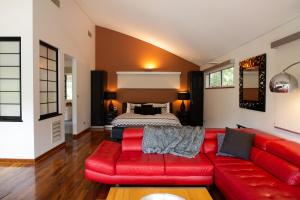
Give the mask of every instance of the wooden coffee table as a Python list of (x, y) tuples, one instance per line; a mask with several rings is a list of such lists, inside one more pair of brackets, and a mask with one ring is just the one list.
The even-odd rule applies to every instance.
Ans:
[(155, 193), (167, 193), (177, 195), (188, 200), (212, 200), (212, 198), (205, 187), (112, 187), (109, 192), (108, 197), (107, 195), (107, 200), (139, 200), (146, 195), (152, 194)]

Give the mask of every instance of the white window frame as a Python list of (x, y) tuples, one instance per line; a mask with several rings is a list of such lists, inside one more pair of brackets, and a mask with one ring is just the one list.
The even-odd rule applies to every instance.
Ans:
[[(19, 77), (7, 77), (7, 74), (3, 76), (3, 74), (0, 74), (0, 82), (3, 81), (17, 81), (19, 82), (18, 86), (18, 90), (10, 89), (0, 89), (0, 121), (22, 122), (22, 99), (21, 97), (22, 95), (21, 90), (22, 92), (21, 81), (21, 37), (0, 37), (0, 43), (3, 42), (3, 43), (12, 42), (17, 42), (19, 43), (18, 47), (18, 51), (11, 51), (0, 49), (0, 54), (1, 58), (2, 56), (6, 57), (12, 55), (18, 55), (18, 57), (19, 61), (17, 65), (5, 64), (1, 64), (0, 62), (0, 68), (4, 69), (5, 68), (18, 68)], [(1, 108), (3, 110), (2, 106), (5, 107), (9, 107), (7, 106), (14, 107), (18, 107), (18, 114), (14, 115), (10, 114), (2, 114)], [(8, 97), (6, 96), (5, 98), (5, 92), (6, 94), (11, 93), (19, 93), (18, 102), (10, 100), (2, 100)], [(1, 69), (2, 73), (6, 71)], [(4, 95), (4, 98), (1, 98), (1, 95)], [(10, 112), (16, 112), (16, 109), (15, 111), (11, 110)]]
[[(205, 75), (205, 89), (215, 89), (230, 88), (234, 88), (234, 64), (230, 64), (226, 66), (216, 70), (206, 72)], [(231, 85), (223, 85), (223, 71), (229, 69), (233, 68), (231, 69), (233, 69), (233, 84)], [(211, 78), (211, 74), (217, 73), (220, 72), (221, 74), (221, 85), (219, 86), (211, 86), (210, 84)], [(207, 82), (207, 77), (208, 79), (208, 85)]]

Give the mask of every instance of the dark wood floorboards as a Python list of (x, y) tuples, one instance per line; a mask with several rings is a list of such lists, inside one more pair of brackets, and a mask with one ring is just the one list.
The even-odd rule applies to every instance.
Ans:
[[(55, 153), (48, 158), (40, 161), (35, 165), (15, 163), (14, 164), (0, 163), (0, 199), (7, 200), (24, 199), (32, 200), (37, 199), (41, 200), (56, 199), (80, 199), (105, 199), (111, 186), (103, 184), (88, 181), (84, 177), (84, 161), (93, 151), (102, 140), (109, 139), (109, 133), (101, 131), (91, 131), (75, 141), (72, 137), (66, 137), (66, 146)], [(211, 187), (210, 192), (214, 200), (223, 200), (223, 197), (215, 187)]]

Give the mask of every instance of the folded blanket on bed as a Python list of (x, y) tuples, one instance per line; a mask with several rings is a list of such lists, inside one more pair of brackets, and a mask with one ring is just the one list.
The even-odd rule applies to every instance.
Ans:
[(144, 131), (142, 144), (142, 148), (144, 153), (153, 153), (164, 154), (169, 153), (174, 155), (181, 156), (189, 158), (194, 158), (199, 152), (201, 144), (202, 145), (204, 138), (204, 133), (203, 128), (197, 127), (184, 126), (180, 128), (172, 127), (165, 127), (145, 126)]

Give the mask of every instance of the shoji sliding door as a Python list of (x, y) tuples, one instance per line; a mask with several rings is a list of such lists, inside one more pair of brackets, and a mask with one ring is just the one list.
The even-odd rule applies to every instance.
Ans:
[(22, 121), (21, 106), (21, 37), (0, 37), (0, 121)]
[(40, 119), (50, 118), (58, 115), (58, 49), (44, 42), (40, 41), (40, 56), (39, 61), (40, 75)]

